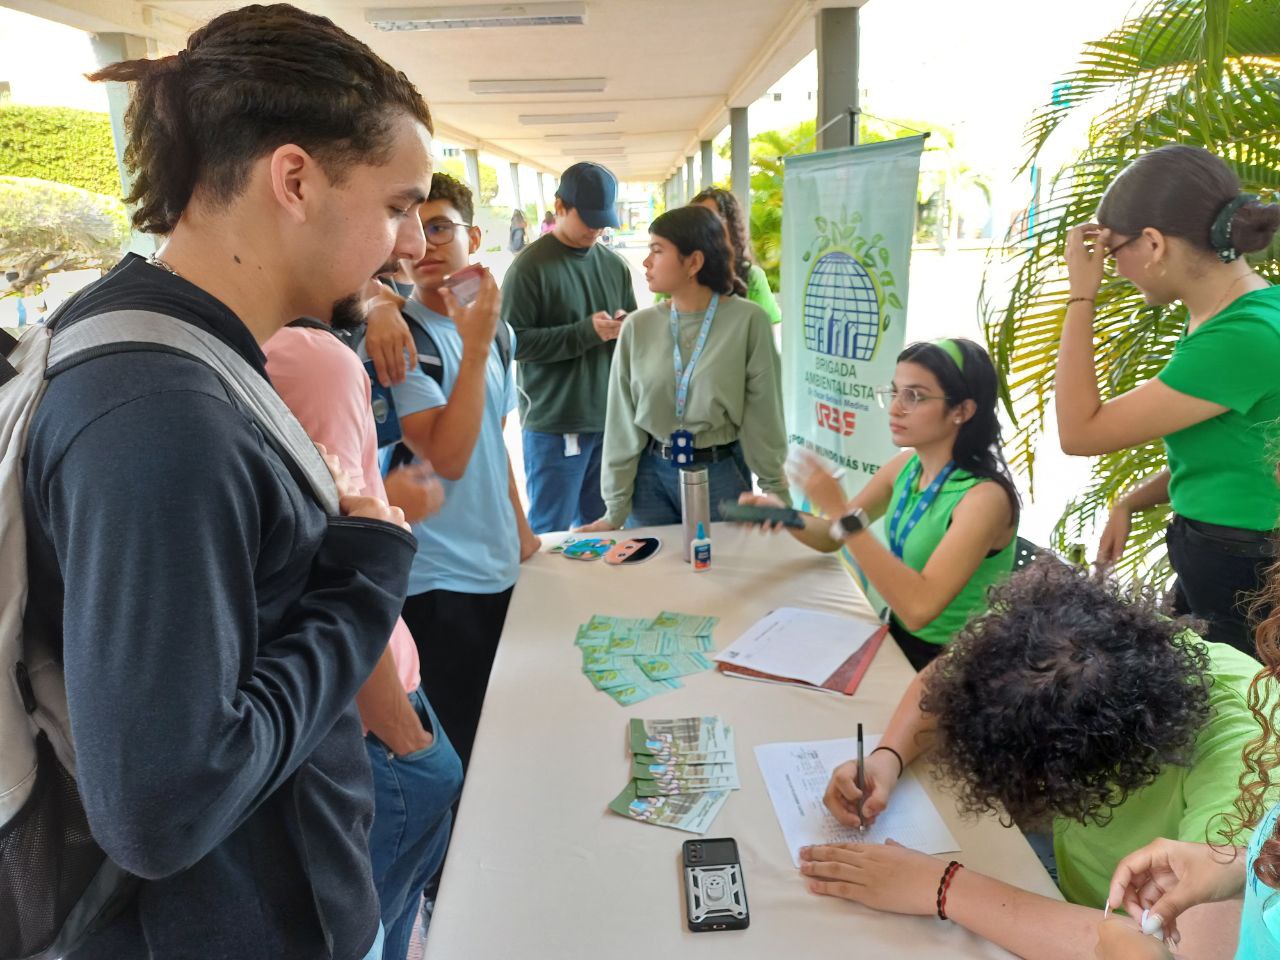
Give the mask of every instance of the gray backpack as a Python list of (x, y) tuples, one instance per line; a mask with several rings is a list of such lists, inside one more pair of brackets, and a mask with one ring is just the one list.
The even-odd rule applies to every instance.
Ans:
[(61, 663), (40, 637), (24, 636), (23, 621), (28, 585), (27, 554), (23, 507), (25, 452), (29, 427), (50, 378), (72, 366), (108, 353), (143, 350), (176, 352), (203, 362), (218, 374), (234, 403), (251, 415), (301, 485), (330, 515), (338, 513), (338, 495), (329, 471), (306, 432), (266, 380), (223, 341), (196, 326), (162, 314), (140, 311), (116, 311), (83, 319), (51, 334), (47, 326), (32, 328), (18, 342), (0, 330), (0, 960), (62, 957), (121, 908), (131, 895), (136, 881), (108, 859), (92, 838), (75, 780), (76, 763)]

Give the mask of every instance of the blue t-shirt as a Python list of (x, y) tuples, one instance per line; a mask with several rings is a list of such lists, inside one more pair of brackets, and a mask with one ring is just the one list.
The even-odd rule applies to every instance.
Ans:
[[(517, 406), (517, 394), (511, 368), (504, 368), (497, 342), (493, 343), (486, 369), (485, 406), (475, 447), (462, 477), (455, 482), (441, 477), (446, 497), (442, 511), (412, 526), (419, 544), (409, 576), (408, 593), (412, 595), (439, 589), (472, 594), (501, 593), (514, 585), (519, 571), (519, 536), (508, 488), (508, 460), (501, 420)], [(458, 377), (463, 345), (454, 322), (413, 301), (404, 312), (420, 352), (425, 346), (424, 326), (441, 355), (443, 388), (415, 366), (403, 383), (391, 388), (399, 418), (446, 405)], [(366, 359), (362, 344), (359, 356)]]
[(1236, 960), (1263, 960), (1280, 957), (1280, 891), (1263, 884), (1254, 873), (1253, 868), (1263, 843), (1274, 835), (1277, 818), (1280, 814), (1280, 803), (1269, 811), (1255, 830), (1249, 845), (1246, 863), (1246, 886)]

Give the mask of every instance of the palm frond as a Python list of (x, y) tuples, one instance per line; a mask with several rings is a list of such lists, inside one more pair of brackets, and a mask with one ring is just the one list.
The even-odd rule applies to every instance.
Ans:
[[(1035, 211), (1034, 225), (1008, 236), (1004, 250), (990, 258), (979, 299), (988, 345), (1001, 376), (1000, 397), (1017, 428), (1008, 445), (1009, 462), (1035, 480), (1035, 447), (1045, 427), (1068, 288), (1062, 254), (1066, 233), (1076, 224), (1091, 219), (1109, 183), (1135, 156), (1168, 143), (1189, 143), (1210, 149), (1232, 165), (1246, 190), (1272, 200), (1280, 196), (1280, 0), (1151, 0), (1107, 36), (1085, 45), (1078, 66), (1055, 85), (1052, 97), (1027, 124), (1027, 153), (1021, 171), (1041, 164), (1048, 141), (1072, 115), (1088, 119), (1088, 139), (1074, 159), (1054, 175)], [(1103, 398), (1119, 395), (1150, 379), (1164, 366), (1186, 323), (1184, 310), (1147, 307), (1134, 287), (1115, 277), (1105, 281), (1096, 299), (1096, 361)], [(1058, 546), (1084, 534), (1122, 492), (1166, 465), (1162, 442), (1095, 458), (1088, 488), (1066, 506), (1053, 537)], [(1167, 577), (1167, 568), (1157, 550), (1167, 512), (1156, 510), (1135, 519), (1129, 547), (1116, 570), (1124, 576), (1148, 579)], [(1280, 280), (1280, 241), (1251, 260), (1262, 274)], [(995, 276), (1013, 273), (1012, 288), (1002, 303), (994, 298)]]

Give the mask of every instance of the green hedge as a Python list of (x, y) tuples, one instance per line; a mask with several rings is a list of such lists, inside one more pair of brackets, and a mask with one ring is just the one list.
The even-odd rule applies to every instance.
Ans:
[(121, 197), (122, 191), (108, 114), (60, 107), (40, 107), (6, 104), (0, 106), (0, 176), (35, 178), (68, 184), (113, 197)]

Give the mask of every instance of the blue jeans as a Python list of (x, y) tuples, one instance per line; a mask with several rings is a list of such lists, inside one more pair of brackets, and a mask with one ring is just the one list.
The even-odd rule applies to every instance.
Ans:
[[(642, 527), (682, 523), (679, 468), (675, 463), (650, 452), (640, 454), (637, 465), (630, 516), (626, 523), (626, 527)], [(710, 519), (714, 522), (720, 520), (719, 505), (724, 500), (737, 501), (740, 494), (752, 490), (751, 475), (742, 453), (740, 445), (735, 443), (731, 456), (715, 462), (695, 464), (694, 469), (705, 467), (709, 474)]]
[(568, 530), (574, 526), (593, 522), (603, 517), (605, 510), (600, 488), (602, 433), (580, 433), (576, 435), (579, 453), (567, 457), (565, 434), (527, 431), (523, 432), (523, 450), (529, 506), (528, 517), (531, 528), (537, 534)]
[(441, 867), (448, 844), (452, 819), (451, 809), (461, 792), (462, 765), (421, 688), (408, 696), (425, 728), (434, 734), (433, 743), (425, 749), (397, 757), (371, 732), (365, 738), (373, 776), (375, 809), (369, 840), (373, 877), (378, 891), (383, 924), (387, 931), (382, 960), (405, 960), (425, 888)]

